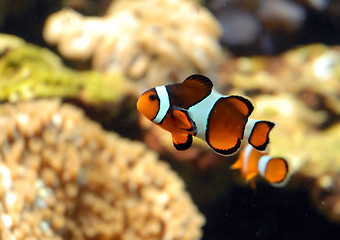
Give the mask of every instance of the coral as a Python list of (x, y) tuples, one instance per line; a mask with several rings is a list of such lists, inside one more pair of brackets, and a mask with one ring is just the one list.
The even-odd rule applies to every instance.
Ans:
[[(279, 123), (270, 136), (272, 143), (271, 152), (280, 156), (290, 156), (296, 164), (296, 168), (300, 168), (300, 164), (307, 159), (317, 163), (320, 156), (313, 151), (309, 151), (305, 149), (320, 149), (317, 145), (319, 137), (328, 142), (332, 141), (336, 142), (339, 138), (335, 130), (324, 131), (324, 129), (338, 122), (340, 114), (339, 108), (340, 104), (340, 54), (339, 47), (329, 47), (320, 44), (316, 44), (294, 49), (276, 57), (250, 57), (228, 58), (220, 72), (220, 81), (216, 82), (217, 89), (225, 94), (237, 94), (253, 98), (255, 107), (252, 117), (259, 119), (268, 119)], [(309, 175), (319, 174), (329, 167), (325, 165), (325, 168), (315, 167), (313, 171), (302, 168), (305, 173)], [(167, 137), (164, 141), (160, 140), (156, 145), (166, 141), (169, 146), (164, 148), (172, 148), (171, 138)], [(153, 135), (162, 136), (162, 131), (160, 130)], [(155, 132), (148, 124), (145, 128)], [(296, 159), (304, 159), (302, 162)], [(311, 137), (306, 139), (306, 135)]]
[(275, 96), (263, 96), (255, 98), (257, 106), (254, 115), (258, 118), (264, 118), (271, 119), (279, 124), (271, 133), (271, 153), (280, 156), (286, 156), (290, 161), (291, 170), (307, 178), (317, 178), (326, 172), (335, 174), (340, 171), (340, 162), (338, 157), (340, 153), (340, 123), (325, 129), (317, 129), (316, 126), (325, 119), (325, 115), (319, 112), (316, 112), (306, 107), (303, 103), (292, 96), (282, 95)]
[[(277, 54), (283, 51), (299, 44), (314, 42), (323, 42), (329, 44), (339, 43), (339, 38), (334, 33), (339, 31), (339, 4), (337, 1), (321, 0), (254, 0), (207, 0), (207, 7), (215, 14), (221, 25), (223, 30), (222, 43), (226, 45), (231, 52), (241, 56), (245, 55), (264, 54)], [(319, 31), (322, 29), (332, 29), (332, 31)]]
[(85, 118), (81, 112), (71, 105), (61, 104), (59, 100), (34, 100), (16, 103), (7, 103), (0, 106), (0, 125), (2, 132), (0, 142), (0, 210), (0, 239), (199, 239), (201, 235), (201, 226), (205, 221), (184, 189), (183, 183), (166, 163), (158, 161), (156, 155), (140, 143), (123, 139), (114, 134), (106, 133), (96, 124)]
[(141, 80), (151, 86), (180, 81), (190, 74), (194, 72), (210, 75), (214, 75), (223, 58), (222, 50), (218, 42), (221, 32), (219, 24), (206, 9), (193, 1), (181, 0), (143, 0), (127, 1), (121, 0), (112, 2), (104, 17), (85, 17), (80, 14), (68, 9), (63, 10), (51, 15), (46, 21), (43, 34), (44, 38), (49, 44), (57, 45), (61, 55), (67, 58), (80, 59), (92, 58), (93, 68), (102, 71), (111, 71), (117, 69), (122, 70), (130, 79)]
[[(340, 113), (339, 109), (340, 103), (340, 51), (338, 46), (329, 47), (319, 44), (315, 44), (294, 49), (276, 57), (258, 57), (230, 59), (221, 71), (221, 81), (220, 85), (224, 90), (231, 89), (228, 93), (247, 95), (253, 98), (256, 107), (252, 115), (256, 119), (269, 119), (278, 123), (270, 135), (271, 147), (270, 145), (271, 155), (283, 156), (287, 158), (290, 164), (290, 169), (294, 174), (290, 182), (291, 187), (306, 186), (312, 180), (318, 187), (318, 182), (325, 174), (332, 179), (336, 179), (340, 171)], [(338, 208), (333, 206), (333, 201), (323, 201), (321, 197), (316, 199), (320, 200), (316, 205), (327, 204), (321, 208), (331, 219), (339, 221)], [(328, 195), (333, 199), (338, 199), (337, 193), (331, 191)]]
[[(291, 167), (290, 170), (308, 178), (316, 178), (323, 173), (340, 171), (340, 162), (336, 156), (340, 155), (337, 144), (340, 140), (340, 133), (337, 128), (340, 118), (340, 85), (339, 81), (340, 77), (340, 52), (338, 46), (330, 47), (318, 44), (296, 48), (276, 57), (247, 57), (231, 58), (227, 60), (220, 72), (220, 81), (216, 83), (218, 91), (228, 95), (235, 94), (252, 97), (255, 107), (252, 117), (256, 119), (267, 119), (279, 123), (270, 134), (271, 145), (270, 150), (271, 155), (287, 157)], [(208, 149), (198, 141), (193, 143), (193, 147), (183, 154), (179, 154), (173, 150), (171, 139), (165, 132), (142, 121), (140, 125), (145, 129), (145, 142), (151, 146), (154, 150), (181, 160), (200, 161), (201, 166), (217, 165), (219, 160), (208, 157), (204, 154)], [(210, 164), (203, 163), (200, 156), (204, 157)]]
[(330, 219), (336, 222), (340, 222), (340, 174), (333, 174), (325, 173), (317, 178), (312, 189), (311, 195), (314, 203), (315, 203), (319, 210), (321, 212), (327, 216)]
[(285, 34), (294, 32), (298, 30), (302, 24), (306, 16), (306, 12), (304, 8), (291, 1), (270, 1), (266, 0), (262, 1), (254, 0), (256, 1), (248, 1), (244, 0), (238, 1), (232, 0), (225, 4), (226, 1), (215, 1), (213, 0), (208, 3), (211, 9), (216, 13), (217, 17), (220, 21), (224, 31), (222, 40), (229, 46), (238, 46), (254, 44), (256, 41), (260, 41), (261, 31), (265, 31), (266, 34), (278, 31)]
[(318, 110), (322, 107), (330, 114), (340, 115), (340, 86), (339, 82), (340, 74), (340, 50), (339, 46), (329, 47), (319, 44), (314, 44), (296, 48), (276, 57), (253, 57), (249, 58), (243, 57), (232, 59), (225, 64), (222, 71), (223, 79), (221, 85), (230, 89), (234, 89), (240, 93), (247, 95), (272, 94), (288, 93), (294, 95), (312, 109)]
[(64, 66), (60, 58), (49, 50), (27, 43), (17, 37), (9, 35), (1, 34), (0, 39), (0, 100), (14, 102), (20, 100), (24, 100), (42, 97), (61, 97), (71, 99), (77, 99), (91, 105), (96, 105), (104, 103), (118, 103), (127, 92), (128, 88), (124, 83), (124, 77), (118, 72), (105, 75), (93, 71), (79, 72), (70, 69)]

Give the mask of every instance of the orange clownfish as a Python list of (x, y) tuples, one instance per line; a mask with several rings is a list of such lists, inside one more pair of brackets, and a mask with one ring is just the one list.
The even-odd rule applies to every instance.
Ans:
[(210, 79), (204, 76), (196, 74), (188, 77), (181, 83), (155, 87), (143, 93), (138, 100), (137, 105), (137, 109), (147, 118), (157, 125), (168, 131), (172, 134), (173, 144), (177, 150), (186, 150), (191, 146), (193, 135), (203, 140), (216, 152), (223, 155), (230, 155), (235, 153), (241, 148), (241, 140), (247, 141), (256, 149), (260, 151), (265, 150), (269, 140), (268, 135), (275, 124), (269, 121), (261, 121), (249, 118), (254, 108), (251, 102), (247, 99), (241, 96), (233, 95), (222, 95), (213, 89), (213, 84)]
[[(271, 184), (277, 187), (284, 186), (288, 180), (288, 165), (287, 161), (283, 158), (279, 157), (274, 158), (269, 156), (266, 152), (261, 152), (254, 149), (251, 145), (247, 145), (241, 152), (237, 161), (232, 165), (232, 169), (239, 169), (243, 177), (248, 181), (252, 180), (256, 176), (259, 174), (267, 180)], [(255, 184), (255, 181), (250, 183)], [(253, 184), (252, 187), (256, 187)]]

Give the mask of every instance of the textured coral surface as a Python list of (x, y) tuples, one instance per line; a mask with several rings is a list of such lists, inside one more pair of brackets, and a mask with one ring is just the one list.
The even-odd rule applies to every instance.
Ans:
[(331, 44), (338, 44), (340, 39), (340, 20), (340, 2), (327, 0), (226, 0), (206, 0), (209, 9), (212, 11), (219, 21), (223, 30), (222, 42), (227, 45), (229, 50), (237, 55), (272, 54), (277, 54), (300, 44), (306, 44), (320, 42)]
[[(295, 182), (292, 178), (291, 186), (304, 186), (309, 180), (316, 181), (312, 188), (314, 192), (322, 191), (319, 182), (323, 175), (329, 176), (329, 183), (325, 188), (338, 185), (337, 181), (340, 169), (340, 51), (338, 46), (329, 47), (321, 44), (314, 44), (295, 48), (276, 57), (242, 57), (228, 60), (221, 71), (221, 87), (229, 93), (247, 95), (252, 97), (256, 106), (253, 116), (257, 118), (270, 119), (278, 124), (272, 132), (270, 149), (272, 154), (286, 157), (290, 163), (290, 170), (300, 177)], [(339, 205), (340, 199), (337, 191), (330, 191), (326, 194), (331, 201), (322, 201), (322, 197), (314, 198), (320, 201), (313, 201), (327, 215), (334, 220), (339, 221), (340, 217)]]
[(272, 144), (271, 148), (273, 152), (291, 156), (300, 172), (308, 176), (315, 177), (327, 171), (340, 171), (340, 162), (338, 158), (338, 144), (340, 137), (337, 126), (340, 122), (340, 70), (340, 52), (338, 47), (329, 47), (319, 44), (314, 44), (293, 49), (277, 57), (255, 57), (249, 58), (243, 57), (232, 59), (225, 64), (221, 72), (221, 87), (230, 93), (252, 96), (256, 105), (253, 117), (262, 118), (274, 120), (279, 124), (271, 134)]
[(44, 29), (44, 39), (50, 44), (58, 46), (58, 50), (64, 57), (74, 59), (87, 59), (92, 58), (92, 68), (102, 71), (110, 71), (118, 69), (134, 80), (144, 80), (141, 83), (151, 86), (180, 81), (190, 74), (198, 71), (203, 74), (214, 75), (223, 58), (222, 49), (218, 42), (221, 32), (219, 24), (207, 9), (195, 2), (184, 0), (137, 0), (135, 1), (113, 1), (106, 13), (103, 17), (86, 17), (72, 10), (66, 9), (55, 13), (47, 19)]
[[(0, 39), (0, 95), (2, 103), (57, 96), (84, 108), (85, 112), (107, 129), (112, 129), (129, 138), (142, 139), (136, 121), (135, 103), (128, 106), (119, 103), (128, 94), (123, 86), (128, 81), (119, 72), (137, 81), (134, 88), (140, 91), (165, 83), (182, 80), (193, 72), (206, 74), (212, 78), (218, 91), (228, 94), (240, 94), (252, 97), (255, 105), (253, 117), (273, 120), (278, 123), (271, 135), (270, 154), (287, 157), (294, 174), (286, 188), (274, 188), (259, 179), (256, 190), (250, 189), (238, 172), (228, 169), (237, 155), (227, 159), (217, 155), (201, 141), (195, 141), (192, 148), (184, 152), (175, 151), (170, 135), (159, 128), (146, 126), (144, 141), (165, 158), (180, 175), (195, 202), (206, 218), (203, 240), (246, 239), (307, 240), (338, 240), (340, 215), (339, 174), (340, 139), (339, 82), (339, 46), (330, 47), (324, 44), (340, 45), (340, 1), (318, 0), (220, 0), (191, 1), (175, 0), (50, 0), (22, 1), (0, 0), (0, 32), (11, 33), (39, 46), (46, 46), (42, 32), (48, 16), (61, 17), (51, 28), (59, 41), (50, 44), (63, 59), (14, 37)], [(140, 143), (134, 143), (103, 131), (77, 120), (73, 130), (66, 130), (64, 122), (77, 117), (72, 107), (48, 102), (57, 113), (66, 113), (60, 126), (58, 117), (43, 121), (39, 109), (51, 113), (44, 104), (34, 104), (36, 118), (28, 123), (26, 114), (19, 114), (16, 120), (5, 120), (7, 116), (15, 116), (8, 111), (25, 112), (24, 103), (3, 106), (0, 123), (14, 122), (11, 129), (2, 132), (0, 178), (0, 239), (10, 239), (9, 235), (15, 233), (18, 239), (137, 239), (149, 232), (147, 239), (180, 239), (182, 228), (194, 229), (191, 236), (200, 237), (201, 217), (187, 220), (198, 212), (190, 209), (191, 202), (176, 205), (169, 191), (163, 196), (163, 191), (175, 181), (176, 197), (183, 196), (182, 183), (167, 177), (169, 171)], [(102, 71), (121, 69), (116, 75), (101, 82), (102, 75), (95, 72), (72, 71), (63, 64), (83, 70), (93, 66)], [(275, 56), (233, 57), (221, 51), (220, 41), (227, 51), (239, 56), (251, 56), (255, 54), (280, 54)], [(216, 69), (222, 57), (230, 57), (223, 66), (219, 79)], [(158, 218), (161, 206), (171, 212)], [(46, 144), (58, 138), (63, 144)], [(80, 138), (65, 137), (69, 131)], [(103, 108), (112, 110), (119, 115), (104, 112)], [(75, 11), (59, 11), (65, 7)], [(211, 9), (217, 20), (206, 9)], [(77, 161), (57, 160), (67, 158)]]
[(340, 170), (336, 173), (338, 174), (326, 173), (318, 177), (317, 181), (315, 181), (312, 191), (312, 199), (320, 211), (326, 215), (329, 219), (335, 222), (340, 222)]
[(13, 104), (4, 104), (0, 106), (0, 126), (2, 130), (0, 145), (0, 216), (0, 239), (149, 239), (198, 239), (201, 235), (201, 229), (204, 219), (185, 191), (183, 183), (166, 163), (159, 161), (154, 153), (146, 149), (143, 144), (123, 139), (114, 134), (105, 133), (98, 125), (85, 118), (81, 111), (70, 105), (61, 104), (59, 100), (37, 100)]
[(62, 63), (62, 59), (49, 50), (26, 42), (22, 39), (12, 35), (0, 34), (0, 101), (10, 101), (12, 102), (43, 97), (59, 97), (79, 100), (91, 105), (96, 105), (108, 103), (119, 103), (128, 88), (125, 82), (123, 75), (117, 72), (111, 74), (105, 75), (92, 71), (84, 71), (82, 72), (73, 70), (67, 67)]

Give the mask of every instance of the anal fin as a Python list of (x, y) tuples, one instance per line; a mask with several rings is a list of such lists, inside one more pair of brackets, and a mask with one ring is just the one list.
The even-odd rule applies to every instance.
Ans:
[(257, 174), (256, 170), (255, 172), (247, 173), (245, 177), (246, 181), (249, 181), (254, 178)]
[(175, 148), (180, 151), (188, 149), (192, 144), (193, 139), (191, 134), (172, 134), (173, 143)]
[(232, 169), (241, 169), (243, 164), (243, 158), (241, 157), (239, 157), (236, 162), (234, 162), (231, 166)]

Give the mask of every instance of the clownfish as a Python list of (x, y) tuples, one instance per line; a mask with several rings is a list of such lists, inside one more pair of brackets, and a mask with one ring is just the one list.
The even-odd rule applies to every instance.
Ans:
[[(266, 179), (271, 185), (278, 187), (283, 186), (287, 183), (288, 179), (288, 163), (285, 158), (279, 157), (274, 158), (270, 156), (265, 152), (258, 151), (250, 145), (246, 145), (242, 150), (237, 160), (231, 167), (233, 169), (238, 169), (241, 171), (241, 175), (247, 180), (245, 181), (251, 181), (255, 176), (259, 175)], [(251, 182), (253, 188), (255, 188), (255, 182)]]
[(193, 135), (205, 141), (217, 153), (223, 155), (230, 155), (235, 153), (240, 149), (242, 140), (247, 141), (256, 149), (260, 151), (265, 150), (269, 140), (268, 134), (275, 125), (275, 123), (268, 121), (262, 121), (249, 118), (254, 108), (251, 102), (247, 99), (241, 96), (235, 95), (223, 95), (214, 90), (212, 81), (208, 78), (201, 75), (196, 74), (188, 77), (181, 83), (155, 87), (144, 92), (139, 98), (137, 102), (137, 109), (147, 118), (157, 125), (171, 133), (174, 146), (178, 150), (186, 150), (192, 145)]

